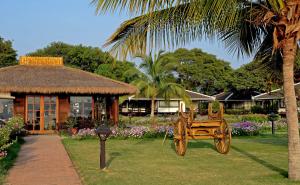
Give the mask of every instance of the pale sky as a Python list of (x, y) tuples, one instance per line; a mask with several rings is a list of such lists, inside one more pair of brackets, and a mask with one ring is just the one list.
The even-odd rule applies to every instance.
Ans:
[[(44, 47), (50, 43), (56, 41), (60, 41), (71, 44), (80, 44), (99, 47), (103, 50), (107, 50), (109, 48), (101, 48), (107, 38), (115, 31), (122, 22), (130, 17), (122, 13), (122, 15), (109, 13), (102, 15), (95, 15), (95, 8), (90, 4), (90, 0), (0, 0), (0, 36), (7, 40), (8, 39), (13, 41), (13, 46), (17, 51), (19, 56)], [(206, 41), (198, 41), (185, 46), (187, 48), (199, 48), (206, 52), (216, 55), (217, 58), (225, 60), (231, 63), (232, 67), (236, 68), (245, 63), (250, 62), (251, 58), (241, 58), (239, 59), (226, 51), (221, 43), (216, 40), (213, 42)]]

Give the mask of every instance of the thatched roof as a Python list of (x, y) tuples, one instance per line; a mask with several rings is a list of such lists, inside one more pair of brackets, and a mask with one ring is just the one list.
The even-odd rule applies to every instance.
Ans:
[(58, 93), (91, 94), (109, 94), (118, 95), (133, 94), (137, 91), (134, 86), (98, 75), (77, 69), (64, 66), (56, 58), (54, 66), (49, 58), (42, 57), (34, 57), (39, 59), (32, 61), (32, 57), (28, 57), (30, 60), (21, 59), (20, 65), (13, 66), (2, 68), (0, 70), (0, 92), (21, 93), (46, 93), (44, 94)]

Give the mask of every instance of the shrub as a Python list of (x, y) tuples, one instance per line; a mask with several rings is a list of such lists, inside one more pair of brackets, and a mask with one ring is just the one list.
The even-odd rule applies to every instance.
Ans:
[(4, 127), (0, 129), (0, 150), (1, 152), (1, 148), (9, 142), (10, 138), (11, 131), (9, 127), (4, 126)]
[(5, 126), (6, 128), (7, 126), (10, 131), (10, 139), (14, 139), (19, 135), (20, 135), (24, 126), (24, 121), (22, 117), (18, 116), (13, 116), (15, 117), (10, 118), (7, 122)]
[(249, 114), (245, 115), (242, 115), (241, 117), (242, 121), (248, 121), (257, 123), (261, 123), (269, 121), (268, 116), (263, 114)]
[(74, 128), (77, 124), (77, 121), (75, 117), (68, 117), (65, 123), (66, 128), (70, 129)]
[(220, 109), (220, 105), (219, 101), (213, 101), (212, 104), (212, 111), (213, 113), (217, 113)]
[(6, 154), (5, 150), (12, 144), (13, 144), (14, 140), (16, 140), (17, 136), (20, 135), (22, 129), (24, 125), (24, 122), (22, 117), (16, 116), (11, 118), (10, 118), (6, 124), (0, 128), (0, 153), (4, 155), (5, 154)]
[(255, 114), (264, 114), (267, 112), (259, 105), (255, 105), (251, 107), (251, 112)]
[(249, 114), (250, 112), (250, 110), (242, 109), (225, 109), (225, 113), (228, 114), (233, 114), (238, 115)]
[(260, 127), (258, 126), (254, 123), (248, 121), (244, 122), (241, 122), (230, 125), (232, 126), (232, 135), (235, 136), (251, 136), (258, 135), (259, 133)]

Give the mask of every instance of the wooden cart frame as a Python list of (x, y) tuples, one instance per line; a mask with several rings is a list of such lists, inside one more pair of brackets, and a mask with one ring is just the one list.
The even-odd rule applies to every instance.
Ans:
[(189, 140), (194, 139), (214, 139), (215, 146), (217, 151), (222, 154), (226, 154), (229, 152), (231, 141), (231, 131), (229, 127), (224, 118), (224, 111), (223, 104), (220, 104), (218, 112), (214, 113), (212, 107), (211, 102), (208, 107), (208, 120), (198, 121), (194, 120), (194, 115), (193, 110), (189, 113), (185, 113), (180, 111), (178, 120), (174, 125), (174, 141), (176, 152), (179, 156), (184, 156), (186, 151)]

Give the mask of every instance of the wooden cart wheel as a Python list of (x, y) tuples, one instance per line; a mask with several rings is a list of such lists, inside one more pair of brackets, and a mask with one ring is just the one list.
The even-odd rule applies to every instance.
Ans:
[(174, 125), (174, 142), (176, 153), (181, 156), (184, 156), (186, 151), (187, 145), (187, 132), (186, 125), (180, 118)]
[(218, 152), (222, 154), (226, 154), (228, 153), (230, 149), (231, 139), (231, 131), (228, 125), (224, 119), (221, 126), (219, 135), (223, 135), (222, 138), (215, 138), (214, 140), (215, 146)]

